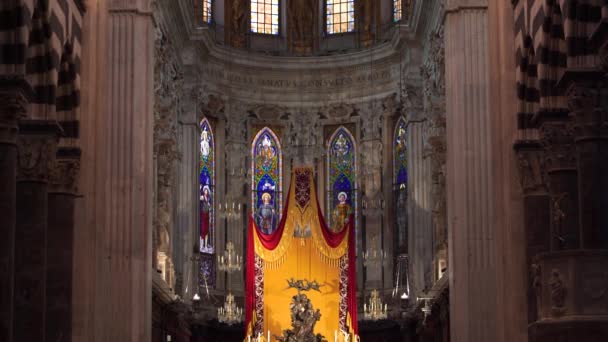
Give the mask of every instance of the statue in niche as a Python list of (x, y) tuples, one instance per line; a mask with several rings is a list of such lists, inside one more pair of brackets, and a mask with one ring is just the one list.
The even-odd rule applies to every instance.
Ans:
[(550, 295), (552, 306), (552, 312), (554, 316), (561, 316), (565, 311), (565, 306), (566, 288), (562, 281), (560, 273), (557, 269), (553, 269), (551, 273), (551, 277), (549, 280), (550, 291)]
[(373, 4), (371, 0), (364, 0), (360, 1), (355, 1), (359, 6), (359, 11), (361, 18), (361, 33), (371, 33), (371, 27), (373, 19)]
[(244, 43), (244, 36), (246, 21), (246, 7), (245, 9), (246, 2), (241, 0), (233, 0), (232, 3), (232, 31), (231, 29), (233, 35), (232, 42), (236, 47), (241, 47)]
[(200, 197), (201, 213), (201, 249), (205, 249), (209, 248), (209, 242), (210, 220), (211, 202), (210, 189), (208, 185), (203, 185)]
[(259, 206), (255, 215), (257, 224), (263, 233), (267, 234), (271, 234), (274, 232), (276, 225), (276, 215), (274, 206), (271, 203), (272, 198), (269, 192), (264, 192), (262, 195), (262, 205)]
[(345, 225), (349, 223), (349, 218), (352, 213), (352, 209), (350, 205), (346, 202), (348, 198), (347, 194), (344, 192), (340, 192), (338, 195), (338, 203), (334, 209), (332, 213), (332, 221), (331, 230), (335, 233), (341, 232)]
[(289, 23), (293, 25), (292, 34), (292, 41), (295, 42), (299, 46), (312, 44), (312, 32), (315, 10), (316, 1), (308, 0), (290, 0), (287, 5), (288, 7), (288, 13)]
[(282, 336), (274, 336), (278, 341), (285, 342), (327, 342), (324, 336), (320, 334), (315, 335), (314, 331), (316, 323), (320, 320), (321, 314), (319, 309), (315, 310), (310, 299), (302, 292), (314, 290), (320, 292), (321, 285), (316, 281), (296, 280), (292, 278), (287, 281), (290, 288), (294, 288), (298, 291), (297, 295), (293, 296), (290, 305), (291, 319), (292, 329), (284, 330)]

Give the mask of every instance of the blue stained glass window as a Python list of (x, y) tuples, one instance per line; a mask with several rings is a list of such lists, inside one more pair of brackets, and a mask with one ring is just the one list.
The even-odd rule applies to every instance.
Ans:
[(351, 213), (356, 215), (357, 205), (356, 178), (356, 147), (354, 139), (351, 133), (345, 127), (341, 126), (332, 135), (329, 140), (327, 158), (328, 195), (327, 202), (328, 207), (327, 213), (330, 229), (335, 232), (340, 231), (347, 222)]
[(213, 133), (212, 129), (207, 119), (203, 119), (200, 125), (201, 131), (199, 142), (199, 184), (200, 206), (200, 251), (204, 253), (214, 253), (213, 247), (214, 225), (215, 221), (214, 214), (215, 174), (215, 149)]
[(407, 173), (407, 145), (406, 124), (404, 119), (400, 118), (397, 123), (395, 130), (394, 143), (394, 183), (399, 186), (403, 185), (407, 186), (407, 182), (408, 178)]
[(273, 131), (270, 128), (266, 127), (258, 132), (253, 141), (252, 146), (252, 208), (254, 219), (259, 229), (263, 233), (270, 234), (274, 232), (278, 224), (280, 217), (282, 206), (282, 162), (281, 149), (279, 140)]

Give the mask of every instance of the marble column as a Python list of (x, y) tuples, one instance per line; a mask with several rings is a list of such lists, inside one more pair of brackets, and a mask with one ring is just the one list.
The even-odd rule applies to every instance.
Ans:
[(48, 194), (48, 225), (46, 257), (47, 262), (46, 275), (46, 306), (45, 310), (46, 330), (46, 341), (72, 341), (72, 289), (74, 245), (74, 219), (75, 199), (77, 195), (76, 180), (80, 166), (80, 148), (59, 148), (57, 152), (57, 160), (50, 174)]
[(30, 120), (20, 122), (18, 142), (17, 211), (15, 238), (14, 313), (14, 324), (13, 329), (15, 341), (45, 341), (46, 274), (47, 221), (48, 207), (48, 178), (54, 163), (59, 130), (57, 124), (52, 122)]
[(3, 222), (0, 226), (0, 234), (2, 238), (0, 244), (0, 279), (0, 341), (12, 342), (13, 312), (14, 254), (16, 212), (17, 144), (18, 120), (26, 116), (28, 103), (26, 88), (13, 85), (0, 85), (0, 216)]
[(502, 341), (499, 330), (498, 295), (495, 225), (496, 185), (492, 156), (492, 113), (489, 109), (491, 84), (489, 71), (488, 20), (488, 0), (465, 1), (461, 0), (447, 0), (446, 5), (445, 37), (447, 134), (447, 191), (449, 274), (451, 325), (451, 342), (471, 342)]
[[(195, 293), (199, 293), (197, 288), (198, 270), (198, 265), (194, 265), (194, 256), (199, 254), (195, 250), (199, 242), (199, 213), (198, 188), (197, 184), (199, 180), (198, 176), (199, 136), (199, 127), (195, 109), (186, 106), (178, 123), (178, 152), (180, 156), (177, 165), (177, 184), (176, 199), (177, 203), (176, 226), (176, 232), (174, 242), (174, 250), (178, 252), (175, 257), (176, 271), (183, 278), (178, 283), (182, 284), (181, 288), (177, 288), (176, 292), (187, 302), (191, 301)], [(217, 174), (215, 183), (217, 187)]]
[(411, 266), (410, 270), (412, 279), (411, 292), (414, 296), (423, 296), (422, 291), (432, 286), (431, 280), (433, 255), (433, 240), (432, 217), (430, 202), (430, 159), (426, 155), (424, 142), (426, 121), (419, 121), (411, 120), (408, 125), (407, 141), (408, 151), (408, 184), (409, 188), (408, 199), (408, 240), (409, 244), (408, 248)]
[(107, 45), (102, 52), (107, 60), (102, 91), (106, 96), (105, 106), (96, 119), (98, 124), (96, 137), (95, 146), (98, 163), (96, 178), (96, 194), (100, 200), (96, 207), (97, 226), (96, 245), (97, 253), (95, 295), (95, 329), (94, 334), (96, 341), (151, 341), (152, 262), (153, 136), (153, 35), (154, 31), (149, 0), (117, 0), (109, 3), (107, 25)]

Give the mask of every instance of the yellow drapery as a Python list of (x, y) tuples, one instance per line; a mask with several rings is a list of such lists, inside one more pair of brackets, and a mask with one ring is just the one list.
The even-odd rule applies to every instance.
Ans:
[[(326, 243), (322, 233), (318, 208), (317, 198), (311, 171), (309, 180), (310, 188), (310, 198), (305, 208), (300, 208), (295, 199), (294, 185), (290, 191), (283, 235), (277, 247), (273, 250), (267, 250), (261, 243), (257, 232), (254, 233), (255, 253), (264, 260), (264, 332), (270, 331), (272, 335), (282, 335), (282, 331), (291, 328), (291, 315), (289, 307), (293, 296), (298, 292), (294, 289), (288, 289), (287, 280), (292, 278), (297, 279), (315, 280), (322, 284), (321, 293), (314, 291), (306, 292), (315, 309), (319, 309), (321, 313), (321, 319), (315, 327), (315, 332), (324, 335), (326, 339), (332, 340), (335, 331), (339, 329), (340, 275), (339, 260), (348, 253), (348, 232), (338, 247), (332, 248)], [(310, 229), (310, 236), (305, 238), (294, 237), (295, 230)], [(295, 169), (292, 178), (292, 186), (295, 181)]]

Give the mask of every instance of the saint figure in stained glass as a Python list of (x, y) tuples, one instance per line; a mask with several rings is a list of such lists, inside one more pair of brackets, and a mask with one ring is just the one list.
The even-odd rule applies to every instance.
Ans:
[(279, 218), (281, 198), (281, 158), (280, 145), (278, 139), (274, 133), (270, 128), (266, 127), (259, 132), (254, 139), (252, 145), (252, 209), (255, 221), (261, 232), (267, 234), (271, 234), (275, 231)]
[(336, 233), (341, 231), (345, 225), (349, 223), (349, 218), (352, 213), (352, 208), (347, 202), (348, 195), (344, 192), (340, 192), (337, 197), (338, 197), (338, 203), (334, 209), (332, 213), (332, 223), (331, 230)]
[(350, 132), (344, 127), (339, 127), (331, 136), (328, 143), (328, 159), (327, 163), (328, 171), (328, 201), (328, 216), (330, 220), (330, 227), (332, 231), (337, 232), (341, 231), (348, 222), (351, 214), (356, 213), (356, 183), (355, 176), (356, 154), (354, 140)]
[(214, 228), (214, 220), (213, 201), (215, 180), (214, 175), (214, 146), (212, 129), (207, 119), (205, 119), (200, 123), (201, 131), (199, 142), (200, 159), (199, 160), (199, 168), (200, 224), (200, 251), (206, 253), (213, 253), (212, 239)]

